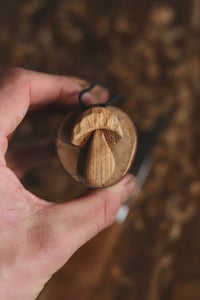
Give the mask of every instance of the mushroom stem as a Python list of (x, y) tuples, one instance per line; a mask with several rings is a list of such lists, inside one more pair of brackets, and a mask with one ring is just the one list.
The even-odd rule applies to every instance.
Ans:
[(90, 185), (103, 186), (104, 186), (106, 182), (110, 179), (114, 172), (115, 168), (115, 160), (112, 152), (105, 138), (103, 130), (96, 130), (94, 133), (90, 143), (84, 172), (85, 172), (85, 177), (87, 181)]

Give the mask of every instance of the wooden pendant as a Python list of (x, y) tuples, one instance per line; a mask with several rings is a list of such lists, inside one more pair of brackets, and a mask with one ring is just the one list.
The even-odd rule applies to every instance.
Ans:
[(106, 108), (100, 107), (95, 107), (88, 109), (85, 111), (71, 112), (66, 118), (58, 131), (57, 146), (58, 155), (62, 165), (65, 169), (74, 179), (82, 182), (91, 187), (107, 187), (119, 181), (127, 172), (131, 165), (136, 148), (137, 138), (134, 126), (126, 114), (117, 108), (110, 106)]

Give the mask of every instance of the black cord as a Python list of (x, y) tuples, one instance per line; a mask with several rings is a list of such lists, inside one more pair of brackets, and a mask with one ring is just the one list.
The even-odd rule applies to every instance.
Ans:
[(79, 93), (78, 99), (81, 107), (85, 109), (87, 109), (93, 107), (106, 107), (110, 105), (112, 105), (118, 101), (124, 100), (124, 96), (120, 95), (115, 96), (115, 97), (110, 99), (104, 103), (98, 104), (89, 105), (85, 104), (82, 98), (83, 98), (84, 94), (85, 94), (91, 91), (94, 87), (99, 86), (101, 86), (105, 88), (102, 84), (96, 83), (92, 83), (89, 87), (83, 90)]

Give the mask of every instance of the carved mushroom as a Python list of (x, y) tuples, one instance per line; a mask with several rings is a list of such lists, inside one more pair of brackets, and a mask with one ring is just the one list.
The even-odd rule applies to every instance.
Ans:
[(132, 122), (126, 114), (121, 110), (113, 106), (109, 106), (105, 108), (101, 107), (93, 107), (83, 112), (83, 110), (75, 110), (68, 113), (63, 121), (58, 131), (57, 144), (57, 150), (60, 161), (65, 170), (77, 181), (94, 188), (107, 187), (119, 181), (127, 172), (131, 166), (136, 149), (137, 143), (137, 137), (135, 129)]
[(86, 111), (81, 117), (73, 129), (71, 137), (71, 143), (76, 146), (80, 147), (84, 147), (89, 139), (89, 147), (85, 164), (84, 171), (85, 179), (89, 185), (102, 186), (111, 178), (115, 170), (115, 159), (112, 152), (112, 146), (119, 142), (120, 139), (123, 138), (123, 132), (119, 121), (110, 111), (105, 108), (99, 107), (95, 107)]

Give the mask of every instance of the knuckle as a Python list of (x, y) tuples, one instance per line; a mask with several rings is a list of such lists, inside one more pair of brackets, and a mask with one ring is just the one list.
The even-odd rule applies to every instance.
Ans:
[(9, 69), (7, 73), (7, 79), (11, 81), (15, 82), (19, 80), (24, 76), (25, 72), (26, 72), (24, 68), (19, 67), (16, 67)]
[(0, 147), (1, 153), (3, 153), (4, 156), (6, 152), (8, 147), (8, 139), (6, 138), (1, 138), (0, 141)]
[(16, 67), (8, 69), (6, 73), (4, 75), (1, 80), (1, 85), (12, 84), (17, 84), (21, 81), (24, 76), (26, 72), (27, 71), (23, 68), (19, 67)]
[(121, 196), (113, 196), (110, 192), (109, 194), (108, 192), (103, 195), (103, 199), (102, 203), (103, 207), (103, 219), (104, 227), (107, 227), (113, 224), (119, 205), (119, 201), (116, 201), (119, 199), (114, 199), (114, 197), (118, 198)]
[(109, 204), (107, 200), (104, 200), (103, 205), (103, 218), (104, 226), (106, 226), (106, 227), (112, 224), (113, 220), (113, 216), (111, 212), (110, 213)]

